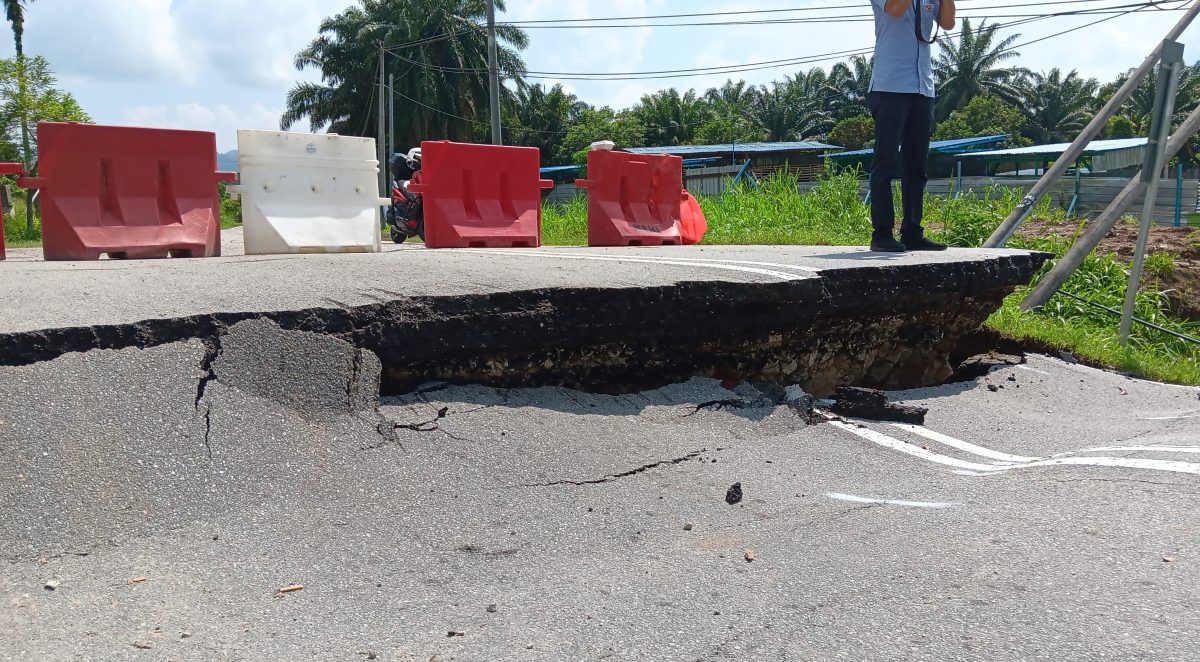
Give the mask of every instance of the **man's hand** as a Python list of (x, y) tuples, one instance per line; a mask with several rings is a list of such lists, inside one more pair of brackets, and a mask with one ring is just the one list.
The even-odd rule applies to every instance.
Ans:
[(884, 7), (884, 11), (889, 15), (896, 18), (902, 17), (911, 5), (912, 0), (886, 0)]
[(938, 25), (944, 30), (952, 30), (956, 24), (956, 9), (955, 0), (942, 0), (939, 14), (937, 18)]

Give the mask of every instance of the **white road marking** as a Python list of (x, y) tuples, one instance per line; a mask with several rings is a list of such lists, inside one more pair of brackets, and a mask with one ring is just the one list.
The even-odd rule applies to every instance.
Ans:
[(932, 452), (867, 428), (860, 428), (855, 425), (835, 420), (829, 420), (829, 424), (882, 446), (932, 462), (957, 468), (975, 471), (986, 472), (995, 470), (997, 466), (966, 461)]
[(954, 507), (960, 504), (944, 502), (931, 502), (885, 499), (877, 499), (841, 493), (831, 492), (826, 494), (831, 499), (856, 503), (888, 505), (934, 509), (941, 509)]
[(1180, 420), (1195, 418), (1200, 418), (1200, 414), (1192, 414), (1188, 415), (1169, 416), (1144, 418), (1140, 420), (1155, 421)]
[(1146, 469), (1200, 475), (1200, 464), (1176, 461), (1105, 457), (1063, 457), (1033, 462), (1020, 465), (998, 466), (994, 470), (1003, 471), (1027, 468), (1064, 465), (1075, 465)]
[(1038, 374), (1045, 375), (1049, 376), (1051, 374), (1048, 372), (1033, 368), (1023, 364), (1017, 364), (1016, 368), (1037, 373)]
[[(602, 261), (695, 267), (744, 272), (773, 277), (786, 281), (803, 280), (812, 276), (729, 264), (721, 264), (713, 262), (701, 262), (686, 260), (653, 258), (646, 256), (627, 257), (573, 254), (554, 252), (538, 252), (507, 249), (503, 250), (493, 249), (489, 250), (479, 249), (458, 249), (458, 252), (472, 252), (500, 256), (527, 256), (540, 258)], [(791, 267), (801, 271), (807, 270), (799, 267)]]
[[(837, 420), (828, 420), (829, 424), (884, 447), (935, 463), (953, 467), (959, 470), (955, 472), (961, 475), (985, 475), (1022, 469), (1057, 466), (1095, 466), (1117, 468), (1143, 469), (1200, 475), (1200, 463), (1176, 461), (1098, 456), (1044, 458), (1026, 462), (986, 464), (966, 461), (930, 451), (867, 428), (860, 428), (855, 425)], [(966, 442), (960, 442), (981, 450), (998, 453)], [(830, 415), (822, 413), (829, 419)]]
[(1200, 454), (1200, 447), (1196, 446), (1150, 446), (1129, 446), (1119, 447), (1115, 446), (1090, 448), (1074, 452), (1073, 454), (1088, 452), (1157, 452), (1180, 453), (1193, 453)]
[[(667, 258), (671, 259), (680, 259), (695, 262), (722, 264), (720, 263), (771, 267), (795, 270), (812, 273), (818, 273), (823, 270), (819, 268), (790, 264), (705, 257), (698, 257), (689, 256), (678, 258)], [(605, 257), (618, 257), (624, 259), (647, 260), (658, 260), (656, 256), (649, 255), (619, 254), (609, 254)], [(547, 252), (553, 254), (583, 257), (593, 257), (591, 253), (569, 253), (564, 251), (555, 250)]]
[(1023, 463), (1041, 460), (1046, 458), (1015, 455), (993, 450), (948, 436), (918, 425), (895, 423), (894, 426), (947, 446), (983, 457), (1008, 463)]

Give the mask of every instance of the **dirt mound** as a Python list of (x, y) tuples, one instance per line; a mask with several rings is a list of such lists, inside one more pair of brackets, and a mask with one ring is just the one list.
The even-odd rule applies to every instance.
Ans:
[[(1173, 269), (1146, 269), (1142, 282), (1155, 285), (1161, 290), (1167, 291), (1173, 312), (1183, 319), (1200, 321), (1200, 228), (1155, 226), (1151, 229), (1147, 254), (1163, 253), (1170, 256), (1175, 265)], [(1127, 262), (1132, 261), (1138, 235), (1138, 224), (1120, 221), (1103, 239), (1097, 250), (1102, 254), (1110, 254)], [(1071, 240), (1079, 231), (1078, 221), (1049, 221), (1037, 219), (1025, 223), (1019, 232), (1023, 237), (1031, 239), (1053, 236)]]

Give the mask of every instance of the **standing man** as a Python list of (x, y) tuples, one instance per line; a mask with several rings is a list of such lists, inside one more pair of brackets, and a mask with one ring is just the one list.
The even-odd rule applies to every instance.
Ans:
[[(902, 252), (906, 250), (945, 250), (945, 246), (926, 239), (921, 225), (929, 145), (933, 127), (935, 91), (930, 49), (935, 40), (935, 24), (945, 30), (955, 27), (956, 13), (955, 0), (872, 0), (876, 39), (868, 105), (875, 122), (874, 157), (870, 175), (872, 230), (871, 251)], [(895, 215), (892, 185), (897, 169), (898, 152), (902, 165), (901, 187), (903, 210), (900, 242), (894, 236)]]

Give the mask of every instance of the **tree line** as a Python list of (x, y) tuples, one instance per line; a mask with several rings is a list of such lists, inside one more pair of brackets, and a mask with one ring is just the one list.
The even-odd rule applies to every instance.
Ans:
[[(818, 140), (856, 150), (871, 144), (874, 126), (866, 107), (873, 59), (857, 55), (826, 70), (817, 66), (760, 86), (736, 79), (706, 90), (667, 88), (645, 96), (627, 110), (593, 105), (566, 91), (560, 83), (549, 87), (529, 80), (520, 52), (529, 45), (529, 35), (512, 25), (499, 26), (504, 143), (540, 147), (545, 166), (580, 162), (590, 142), (607, 139), (626, 147), (766, 141)], [(306, 118), (311, 128), (350, 135), (375, 136), (379, 51), (384, 47), (386, 72), (395, 78), (397, 146), (406, 148), (428, 138), (488, 142), (487, 44), (484, 0), (367, 0), (321, 22), (318, 37), (295, 57), (297, 69), (317, 68), (322, 82), (296, 84), (288, 94), (281, 127), (288, 130)], [(1017, 33), (1000, 40), (997, 25), (973, 25), (965, 18), (958, 39), (941, 38), (934, 62), (938, 83), (935, 140), (1007, 133), (1013, 146), (1071, 141), (1125, 80), (1128, 72), (1107, 83), (1057, 68), (1037, 72), (1015, 65)], [(1108, 124), (1102, 137), (1145, 136), (1152, 111), (1155, 79), (1151, 76)], [(1200, 102), (1200, 62), (1184, 70), (1176, 103), (1178, 122)], [(1184, 158), (1194, 161), (1196, 150), (1190, 148)]]

